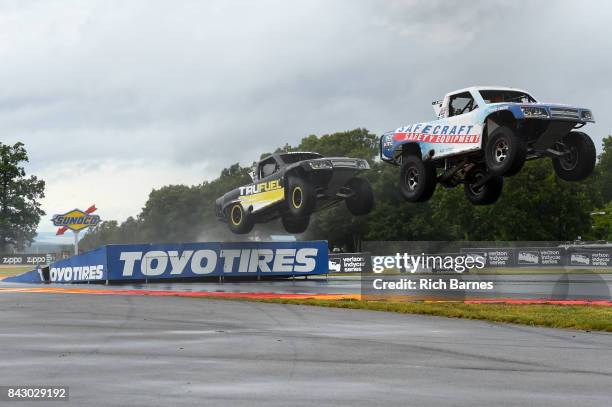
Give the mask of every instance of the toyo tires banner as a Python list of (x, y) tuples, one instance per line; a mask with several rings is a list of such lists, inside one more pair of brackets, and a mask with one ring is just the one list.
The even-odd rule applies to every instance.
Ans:
[(76, 282), (99, 281), (106, 281), (108, 278), (108, 272), (106, 250), (106, 246), (101, 248), (76, 256), (53, 263), (49, 266), (48, 277), (41, 270), (41, 277), (53, 283)]
[(110, 270), (109, 280), (156, 279), (188, 277), (231, 276), (250, 276), (265, 275), (269, 276), (321, 274), (327, 273), (327, 243), (323, 241), (311, 242), (273, 242), (204, 243), (169, 244), (153, 245), (107, 246), (108, 269)]
[[(220, 276), (243, 277), (272, 276), (298, 276), (328, 273), (328, 256), (327, 241), (308, 241), (306, 242), (251, 242), (217, 243), (149, 244), (123, 245), (110, 245), (67, 259), (52, 263), (47, 271), (42, 268), (39, 275), (53, 283), (144, 280), (198, 278)], [(4, 281), (24, 281), (17, 278), (11, 278)]]

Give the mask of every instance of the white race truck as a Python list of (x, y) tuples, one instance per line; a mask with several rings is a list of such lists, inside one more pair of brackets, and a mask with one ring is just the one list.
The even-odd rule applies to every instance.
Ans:
[(554, 170), (559, 178), (569, 181), (579, 181), (588, 177), (594, 169), (596, 158), (596, 150), (591, 138), (584, 133), (575, 130), (594, 120), (592, 112), (587, 109), (558, 104), (540, 103), (528, 93), (518, 89), (502, 87), (471, 87), (449, 93), (440, 101), (432, 102), (437, 120), (404, 126), (382, 135), (380, 141), (380, 155), (382, 160), (400, 167), (400, 190), (406, 200), (412, 202), (423, 202), (431, 197), (438, 182), (448, 188), (464, 183), (465, 194), (473, 204), (482, 205), (494, 203), (500, 197), (503, 187), (503, 177), (509, 177), (519, 172), (526, 160), (552, 156)]

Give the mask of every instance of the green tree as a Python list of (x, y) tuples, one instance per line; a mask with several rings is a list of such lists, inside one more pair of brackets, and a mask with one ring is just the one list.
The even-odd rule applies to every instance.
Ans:
[(28, 156), (23, 143), (19, 142), (11, 146), (0, 143), (0, 252), (4, 252), (11, 248), (22, 249), (31, 243), (36, 235), (36, 230), (41, 218), (45, 213), (41, 208), (40, 199), (44, 198), (44, 192), (45, 182), (34, 176), (27, 177), (23, 164), (28, 162)]
[(298, 147), (293, 150), (317, 152), (326, 156), (344, 156), (367, 159), (371, 163), (378, 154), (378, 140), (376, 136), (365, 129), (355, 129), (353, 130), (323, 135), (319, 137), (315, 135), (310, 135), (302, 139)]
[(201, 221), (197, 209), (200, 204), (198, 188), (181, 185), (171, 185), (152, 191), (139, 217), (142, 224), (143, 237), (147, 240), (161, 242), (186, 241), (193, 240), (191, 231), (198, 227)]
[(604, 203), (612, 201), (612, 134), (603, 139), (603, 151), (599, 158), (597, 169), (598, 175), (600, 179), (600, 185), (602, 198)]
[(90, 228), (84, 236), (83, 236), (79, 242), (79, 246), (81, 250), (90, 250), (109, 243), (123, 243), (122, 234), (117, 222), (113, 220), (108, 221), (103, 221), (94, 227)]
[(612, 241), (612, 200), (607, 205), (600, 209), (596, 210), (592, 212), (593, 223), (592, 232), (589, 236), (589, 238), (597, 240), (603, 240)]
[(522, 171), (514, 177), (506, 178), (502, 196), (495, 205), (475, 206), (469, 203), (464, 195), (462, 186), (447, 189), (438, 184), (435, 194), (428, 203), (416, 204), (407, 203), (397, 194), (398, 169), (391, 167), (382, 170), (381, 176), (374, 185), (378, 206), (369, 218), (368, 240), (559, 240), (570, 240), (589, 232), (591, 224), (590, 212), (595, 206), (598, 194), (593, 189), (592, 181), (573, 183), (562, 181), (555, 175), (549, 160), (538, 160), (527, 163)]

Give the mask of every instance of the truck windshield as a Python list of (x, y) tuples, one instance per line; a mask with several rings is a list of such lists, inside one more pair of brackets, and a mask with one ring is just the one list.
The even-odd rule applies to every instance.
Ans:
[(306, 160), (322, 158), (323, 156), (319, 154), (314, 153), (302, 152), (297, 152), (293, 153), (289, 153), (281, 154), (282, 161), (286, 164), (291, 164)]
[(506, 90), (480, 90), (480, 94), (484, 100), (487, 104), (494, 103), (510, 102), (523, 103), (536, 103), (536, 100), (528, 94), (523, 92), (518, 91)]

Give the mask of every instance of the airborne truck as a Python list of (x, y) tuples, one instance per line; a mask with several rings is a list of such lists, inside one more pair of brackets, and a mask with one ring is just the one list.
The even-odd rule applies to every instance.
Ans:
[(267, 222), (280, 217), (287, 233), (302, 233), (307, 229), (313, 212), (327, 208), (340, 202), (344, 201), (350, 213), (356, 216), (369, 214), (374, 205), (373, 191), (368, 180), (356, 175), (370, 168), (367, 160), (343, 157), (324, 157), (318, 153), (308, 152), (273, 153), (255, 165), (251, 173), (252, 183), (232, 190), (216, 200), (216, 214), (219, 219), (228, 223), (229, 229), (238, 235), (251, 232), (255, 223)]
[(528, 93), (518, 89), (502, 87), (472, 87), (448, 93), (441, 101), (432, 102), (438, 120), (407, 125), (382, 135), (380, 139), (380, 156), (383, 161), (400, 167), (400, 192), (408, 202), (425, 202), (432, 196), (437, 184), (452, 188), (463, 183), (466, 196), (471, 203), (478, 205), (492, 204), (500, 197), (503, 187), (503, 178), (513, 176), (521, 170), (525, 161), (550, 157), (557, 176), (565, 181), (579, 181), (588, 177), (594, 169), (596, 158), (595, 146), (590, 137), (577, 129), (594, 120), (592, 112), (588, 109), (565, 105), (538, 102)]

